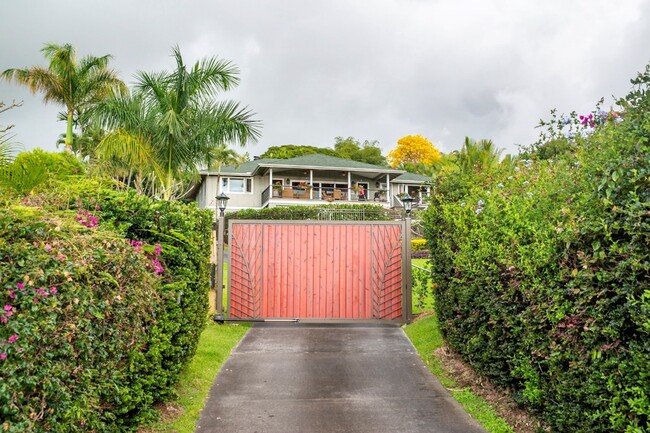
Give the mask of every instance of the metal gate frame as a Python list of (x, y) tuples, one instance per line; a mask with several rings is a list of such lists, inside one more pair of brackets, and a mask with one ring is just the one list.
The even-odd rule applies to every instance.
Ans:
[[(230, 220), (229, 225), (229, 241), (227, 314), (230, 319), (273, 319), (285, 317), (283, 311), (302, 312), (291, 317), (298, 319), (327, 320), (386, 320), (408, 323), (412, 320), (411, 304), (410, 229), (410, 219), (400, 221), (295, 221), (261, 220)], [(302, 271), (302, 266), (313, 272), (320, 259), (325, 267), (339, 263), (341, 258), (357, 261), (347, 266), (343, 278), (339, 274), (340, 269), (330, 268), (324, 272), (316, 270), (321, 279), (316, 283), (314, 274)], [(322, 308), (330, 308), (330, 304), (320, 298), (335, 297), (337, 293), (346, 297), (345, 308), (336, 303), (339, 313), (334, 312), (322, 314)], [(329, 250), (321, 245), (315, 246), (313, 241), (336, 233), (340, 237), (331, 242), (337, 248), (342, 246), (346, 251)], [(308, 264), (298, 265), (290, 261), (291, 254), (306, 260)], [(293, 240), (285, 237), (286, 245), (273, 236), (299, 236), (295, 246)], [(358, 244), (351, 245), (352, 240), (341, 240), (350, 233), (359, 237)], [(281, 298), (286, 295), (294, 305), (280, 308)], [(318, 297), (317, 308), (310, 304), (309, 296)], [(237, 239), (238, 233), (247, 229), (251, 235)], [(282, 244), (282, 254), (275, 256), (273, 249)], [(329, 272), (338, 274), (338, 283), (327, 276)], [(281, 312), (271, 317), (265, 317), (264, 311)], [(299, 293), (297, 301), (291, 297), (290, 289), (294, 294)], [(326, 259), (315, 251), (326, 252)], [(362, 246), (369, 244), (369, 250), (362, 250)], [(298, 281), (291, 273), (300, 274)], [(355, 249), (351, 254), (346, 247)], [(329, 282), (336, 285), (330, 290)], [(246, 245), (238, 244), (242, 238)], [(340, 315), (342, 307), (347, 310)], [(358, 264), (364, 269), (355, 269)], [(296, 310), (296, 302), (301, 304)], [(361, 280), (370, 286), (362, 285)], [(388, 239), (381, 238), (383, 233)], [(330, 300), (333, 309), (335, 303)], [(306, 232), (309, 236), (301, 237)]]

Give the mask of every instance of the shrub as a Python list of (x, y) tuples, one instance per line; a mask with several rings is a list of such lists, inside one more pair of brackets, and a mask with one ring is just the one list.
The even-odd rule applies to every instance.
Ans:
[(422, 269), (417, 267), (412, 267), (412, 292), (414, 308), (416, 312), (425, 311), (430, 311), (434, 309), (435, 303), (433, 293), (433, 287), (430, 270), (426, 269)]
[(427, 243), (426, 239), (416, 238), (411, 240), (411, 248), (413, 252), (417, 251), (426, 250), (427, 248)]
[(23, 196), (49, 185), (51, 181), (64, 179), (70, 176), (84, 174), (84, 167), (73, 154), (65, 152), (59, 153), (46, 152), (40, 149), (36, 149), (32, 151), (20, 153), (13, 162), (0, 169), (0, 190), (10, 191)]
[(149, 330), (156, 326), (155, 308), (162, 300), (157, 292), (161, 279), (146, 269), (149, 259), (137, 251), (125, 240), (103, 230), (85, 228), (69, 217), (62, 217), (32, 208), (0, 209), (0, 302), (4, 308), (0, 316), (0, 410), (5, 432), (45, 432), (119, 431), (132, 411), (142, 414), (154, 398), (141, 392), (131, 371), (139, 369), (139, 357), (147, 350)]
[[(15, 212), (6, 217), (0, 247), (7, 249), (6, 257), (16, 257), (18, 267), (12, 261), (2, 273), (2, 287), (13, 291), (26, 273), (20, 266), (35, 266), (33, 272), (41, 278), (35, 287), (57, 287), (57, 294), (61, 293), (60, 282), (65, 281), (74, 286), (73, 307), (79, 305), (80, 312), (69, 317), (58, 311), (46, 310), (32, 318), (30, 310), (24, 317), (38, 329), (46, 325), (54, 331), (64, 329), (70, 322), (75, 328), (94, 326), (81, 348), (91, 354), (82, 356), (73, 347), (60, 361), (69, 363), (75, 374), (66, 369), (60, 380), (52, 385), (61, 389), (66, 401), (48, 406), (47, 412), (35, 411), (36, 397), (24, 411), (11, 412), (12, 424), (33, 426), (34, 431), (131, 431), (150, 412), (152, 403), (169, 397), (181, 370), (195, 353), (199, 336), (205, 325), (208, 311), (209, 270), (211, 213), (181, 202), (165, 202), (110, 189), (107, 182), (96, 179), (83, 179), (74, 183), (59, 183), (56, 189), (47, 193), (31, 195), (23, 200), (22, 214), (35, 214), (28, 227), (14, 222)], [(76, 254), (65, 253), (67, 259), (63, 263), (51, 258), (53, 271), (33, 259), (31, 252), (21, 255), (12, 249), (52, 248), (57, 234), (66, 235), (70, 226), (83, 233), (91, 233), (93, 242), (71, 238), (67, 247)], [(11, 387), (0, 385), (0, 398), (11, 403), (2, 407), (24, 407), (25, 402), (14, 403), (15, 385), (27, 389), (40, 377), (57, 376), (58, 364), (49, 363), (48, 352), (41, 350), (33, 353), (32, 363), (42, 364), (42, 371), (24, 370), (24, 381), (12, 383)], [(106, 303), (101, 296), (113, 286), (126, 293), (118, 295), (133, 304), (135, 318), (123, 316), (115, 324), (126, 328), (115, 330), (103, 323), (115, 314), (112, 310), (120, 306), (111, 297)], [(87, 371), (88, 381), (75, 377), (76, 371)], [(114, 245), (119, 245), (125, 256), (115, 258)], [(121, 350), (114, 363), (103, 360)], [(119, 346), (110, 339), (119, 337), (128, 347)], [(66, 397), (68, 387), (81, 394)], [(77, 387), (77, 382), (88, 385), (83, 393)], [(70, 430), (66, 426), (72, 421), (80, 423)], [(3, 342), (12, 336), (3, 334)], [(49, 225), (41, 221), (56, 221)], [(101, 331), (107, 335), (94, 336)]]
[[(378, 205), (368, 204), (359, 205), (355, 204), (333, 204), (320, 207), (310, 206), (288, 206), (258, 209), (248, 209), (226, 214), (226, 220), (235, 219), (258, 219), (281, 220), (302, 220), (327, 218), (329, 215), (333, 215), (342, 210), (341, 217), (335, 219), (344, 219), (355, 220), (357, 215), (363, 213), (363, 220), (390, 220), (389, 216), (384, 208)], [(354, 211), (354, 212), (346, 217), (346, 211)]]
[(430, 250), (437, 252), (431, 259), (436, 287), (436, 308), (444, 337), (479, 371), (503, 387), (511, 389), (515, 398), (541, 416), (552, 431), (593, 432), (647, 432), (650, 413), (650, 327), (648, 318), (650, 282), (650, 122), (649, 68), (634, 81), (635, 88), (622, 103), (623, 113), (592, 114), (608, 120), (579, 137), (548, 160), (548, 152), (540, 159), (519, 161), (514, 169), (478, 174), (453, 173), (435, 183), (431, 205), (424, 217)]
[(198, 209), (195, 203), (186, 204), (176, 201), (157, 201), (144, 196), (139, 196), (131, 190), (125, 193), (107, 190), (101, 197), (82, 200), (83, 206), (98, 205), (100, 218), (128, 239), (143, 241), (150, 245), (160, 244), (162, 248), (162, 257), (166, 271), (162, 274), (163, 282), (160, 291), (169, 300), (158, 313), (160, 327), (154, 330), (151, 337), (159, 339), (159, 343), (163, 345), (159, 354), (160, 362), (155, 380), (151, 385), (156, 388), (155, 392), (160, 399), (168, 395), (182, 368), (194, 356), (200, 335), (205, 326), (209, 305), (208, 301), (210, 268), (209, 263), (211, 248), (212, 212)]

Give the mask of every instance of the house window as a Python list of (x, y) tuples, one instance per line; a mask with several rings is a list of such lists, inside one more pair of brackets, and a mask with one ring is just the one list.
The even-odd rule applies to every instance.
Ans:
[(252, 193), (252, 178), (223, 177), (222, 180), (221, 190), (226, 193)]

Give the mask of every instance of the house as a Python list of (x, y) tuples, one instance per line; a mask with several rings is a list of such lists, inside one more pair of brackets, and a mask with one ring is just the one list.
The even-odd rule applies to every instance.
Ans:
[(234, 211), (244, 209), (261, 209), (267, 207), (298, 205), (321, 205), (329, 203), (372, 203), (379, 204), (387, 208), (402, 206), (400, 199), (406, 193), (415, 198), (414, 205), (423, 204), (423, 200), (429, 193), (428, 177), (410, 173), (400, 170), (319, 154), (312, 154), (288, 159), (258, 159), (237, 165), (223, 166), (220, 171), (214, 170), (200, 170), (201, 179), (196, 196), (199, 207), (212, 209), (215, 205), (215, 197), (222, 192), (229, 196), (228, 211)]

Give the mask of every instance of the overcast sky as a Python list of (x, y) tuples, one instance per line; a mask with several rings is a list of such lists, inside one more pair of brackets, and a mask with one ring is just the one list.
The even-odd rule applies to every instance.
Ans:
[[(171, 47), (178, 44), (187, 64), (211, 55), (234, 62), (240, 69), (241, 84), (236, 90), (223, 94), (222, 99), (234, 99), (250, 107), (264, 124), (260, 142), (237, 151), (258, 155), (271, 145), (294, 144), (332, 147), (336, 136), (378, 141), (386, 154), (401, 136), (421, 133), (446, 153), (460, 148), (465, 136), (491, 139), (507, 152), (516, 153), (518, 144), (530, 144), (538, 137), (537, 122), (555, 108), (562, 112), (591, 110), (600, 97), (605, 97), (605, 109), (630, 90), (630, 81), (650, 60), (650, 0), (550, 0), (542, 1), (500, 0), (229, 0), (168, 1), (164, 0), (0, 0), (0, 69), (47, 64), (39, 51), (46, 42), (74, 44), (80, 56), (112, 54), (111, 65), (129, 85), (136, 71), (172, 70)], [(66, 124), (56, 121), (59, 106), (44, 105), (41, 98), (12, 83), (1, 82), (0, 101), (24, 101), (23, 106), (0, 115), (0, 125), (14, 124), (15, 139), (27, 149), (57, 150), (55, 143)]]

